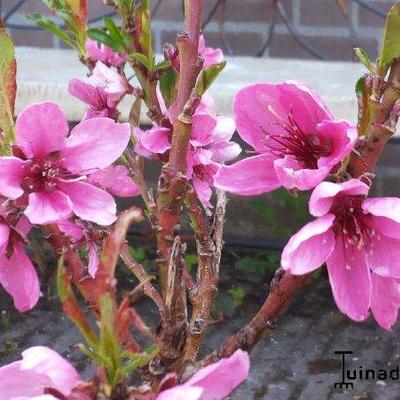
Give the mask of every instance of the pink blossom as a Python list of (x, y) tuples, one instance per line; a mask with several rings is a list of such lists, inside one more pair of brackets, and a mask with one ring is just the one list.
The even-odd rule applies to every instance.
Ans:
[(370, 308), (378, 323), (385, 329), (390, 329), (395, 322), (400, 304), (400, 287), (399, 283), (400, 273), (400, 198), (365, 198), (369, 189), (367, 185), (355, 178), (343, 183), (324, 182), (319, 184), (312, 193), (309, 205), (310, 213), (317, 218), (306, 225), (290, 239), (282, 253), (281, 266), (292, 274), (300, 275), (312, 272), (326, 262), (331, 286), (336, 303), (341, 311), (356, 321), (366, 320)]
[(28, 204), (25, 213), (32, 224), (46, 224), (65, 220), (74, 214), (83, 219), (102, 225), (109, 225), (116, 220), (116, 205), (113, 197), (103, 190), (84, 181), (87, 176), (110, 165), (120, 157), (130, 139), (130, 124), (119, 124), (108, 118), (95, 118), (81, 122), (68, 135), (68, 126), (65, 116), (56, 104), (49, 102), (44, 102), (26, 108), (18, 117), (16, 122), (17, 142), (15, 149), (16, 156), (8, 157), (0, 157), (0, 165), (3, 173), (0, 179), (0, 194), (11, 199), (17, 199)]
[(119, 103), (128, 90), (128, 85), (124, 77), (101, 62), (98, 62), (95, 67), (91, 76), (85, 81), (74, 79), (69, 82), (69, 90), (70, 94), (78, 98), (89, 106), (85, 115), (84, 119), (88, 119), (100, 116), (116, 119), (118, 115), (117, 107)]
[[(192, 132), (191, 136), (187, 162), (188, 166), (187, 174), (188, 178), (193, 180), (194, 187), (199, 198), (206, 207), (212, 206), (209, 201), (212, 194), (211, 186), (213, 185), (214, 177), (223, 162), (231, 160), (237, 157), (240, 153), (241, 149), (239, 145), (231, 141), (232, 136), (235, 130), (235, 123), (231, 118), (221, 117), (214, 117), (205, 113), (196, 113), (192, 119)], [(155, 124), (149, 131), (143, 131), (138, 128), (134, 130), (134, 135), (136, 140), (135, 151), (144, 157), (165, 159), (171, 147), (171, 139), (172, 133), (170, 129), (159, 126)]]
[(0, 283), (6, 291), (12, 296), (16, 309), (21, 312), (27, 311), (31, 309), (37, 304), (40, 294), (40, 286), (38, 277), (36, 271), (24, 249), (25, 242), (27, 241), (26, 237), (31, 229), (31, 226), (25, 216), (19, 218), (16, 212), (12, 213), (4, 207), (0, 205)]
[(272, 191), (282, 186), (288, 189), (309, 190), (325, 179), (328, 175), (352, 149), (357, 136), (355, 127), (343, 120), (335, 121), (327, 108), (319, 97), (305, 85), (293, 82), (285, 82), (274, 85), (270, 84), (256, 84), (245, 88), (237, 94), (234, 105), (234, 110), (238, 133), (254, 150), (256, 154), (232, 165), (221, 168), (215, 179), (215, 186), (227, 191), (242, 195), (255, 195)]
[(55, 400), (62, 397), (54, 397), (51, 393), (68, 396), (79, 381), (79, 376), (74, 367), (57, 353), (46, 347), (36, 346), (38, 347), (32, 347), (22, 352), (22, 360), (17, 361), (0, 368), (0, 400), (26, 400), (30, 399), (45, 400)]
[(93, 278), (95, 277), (99, 266), (99, 258), (100, 244), (107, 234), (104, 230), (97, 229), (90, 223), (80, 220), (73, 222), (69, 220), (57, 222), (58, 229), (65, 234), (70, 237), (72, 244), (77, 248), (81, 248), (82, 246), (88, 251), (88, 267), (87, 265), (88, 274)]
[(96, 40), (88, 39), (86, 42), (86, 49), (90, 60), (95, 61), (95, 62), (100, 61), (108, 66), (121, 67), (127, 60), (127, 56), (121, 56), (119, 53), (115, 52), (110, 48), (103, 44), (99, 44)]
[(126, 167), (122, 165), (111, 165), (103, 169), (99, 170), (88, 177), (88, 182), (103, 189), (107, 191), (113, 195), (119, 197), (131, 197), (138, 196), (140, 193), (139, 189), (130, 177), (128, 171)]
[[(204, 60), (203, 64), (203, 68), (207, 68), (213, 65), (221, 63), (223, 61), (224, 57), (222, 50), (218, 48), (207, 47), (205, 40), (204, 35), (201, 35), (199, 39), (199, 54), (202, 58)], [(175, 51), (171, 48), (171, 52), (168, 56), (175, 70), (179, 71), (180, 67), (180, 62), (179, 53), (175, 47)]]
[(204, 35), (201, 35), (199, 39), (199, 53), (202, 57), (204, 60), (203, 68), (207, 68), (211, 66), (222, 62), (224, 58), (224, 57), (223, 53), (221, 49), (217, 48), (206, 47), (206, 45)]
[(185, 383), (163, 391), (157, 396), (156, 400), (221, 400), (225, 398), (231, 393), (247, 378), (249, 371), (249, 357), (247, 353), (239, 349), (228, 358), (223, 359), (200, 370), (195, 373), (192, 378)]

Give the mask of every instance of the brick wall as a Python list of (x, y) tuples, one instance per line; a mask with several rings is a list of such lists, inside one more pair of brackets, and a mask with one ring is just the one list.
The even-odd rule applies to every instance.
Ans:
[[(349, 20), (344, 17), (338, 6), (338, 0), (280, 0), (281, 4), (287, 15), (290, 22), (299, 35), (300, 40), (305, 41), (329, 60), (351, 60), (353, 56), (352, 47), (359, 46), (365, 48), (372, 56), (376, 55), (384, 21), (352, 0), (347, 0)], [(224, 24), (227, 45), (232, 55), (255, 55), (261, 48), (267, 36), (270, 11), (266, 5), (267, 0), (226, 0)], [(163, 0), (157, 12), (154, 24), (154, 38), (156, 47), (159, 51), (164, 41), (173, 41), (177, 31), (181, 30), (182, 8), (182, 0)], [(282, 19), (278, 15), (274, 36), (264, 56), (300, 58), (313, 58), (313, 56), (302, 47), (289, 32)], [(61, 44), (43, 32), (30, 32), (11, 30), (18, 45), (57, 47)], [(205, 31), (208, 42), (215, 46), (223, 47), (223, 43), (219, 30), (217, 16), (207, 26)], [(20, 12), (38, 11), (47, 12), (41, 0), (27, 0)], [(91, 7), (91, 17), (96, 17), (109, 11), (101, 0), (89, 0)], [(393, 2), (388, 0), (365, 0), (363, 1), (382, 11), (386, 11)], [(16, 0), (3, 0), (3, 15), (15, 4)], [(206, 16), (217, 0), (206, 0)], [(10, 18), (9, 22), (20, 22), (24, 20), (21, 14)]]

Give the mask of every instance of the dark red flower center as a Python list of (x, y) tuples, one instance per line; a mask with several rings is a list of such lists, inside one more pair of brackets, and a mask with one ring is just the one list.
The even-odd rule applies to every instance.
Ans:
[(32, 193), (32, 192), (51, 191), (55, 189), (59, 180), (65, 178), (71, 178), (71, 174), (64, 168), (61, 165), (57, 154), (44, 159), (32, 159), (32, 162), (26, 166), (26, 172), (21, 185), (25, 192)]
[(193, 174), (195, 175), (202, 181), (209, 183), (213, 181), (212, 169), (208, 168), (205, 166), (201, 164), (199, 164), (194, 166), (193, 167)]
[(292, 156), (301, 164), (306, 168), (313, 169), (318, 168), (317, 162), (322, 157), (328, 156), (331, 152), (332, 148), (332, 143), (328, 138), (322, 137), (317, 133), (307, 133), (302, 130), (295, 120), (292, 111), (288, 115), (288, 122), (281, 127), (286, 131), (286, 135), (272, 134), (267, 134), (267, 144), (273, 154), (281, 158), (287, 155)]
[(364, 199), (364, 196), (344, 196), (337, 200), (331, 211), (336, 217), (334, 229), (337, 235), (342, 235), (345, 241), (345, 245), (357, 246), (359, 248), (363, 247), (366, 243), (366, 241), (372, 238), (376, 234), (373, 228), (372, 219), (371, 215), (364, 213), (361, 206)]

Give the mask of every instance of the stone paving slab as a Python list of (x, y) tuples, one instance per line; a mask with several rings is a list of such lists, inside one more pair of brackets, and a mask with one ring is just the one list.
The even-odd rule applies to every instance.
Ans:
[[(400, 348), (399, 341), (400, 327), (395, 328), (393, 332), (386, 332), (378, 328), (374, 322), (354, 323), (339, 313), (334, 305), (327, 280), (323, 279), (312, 283), (297, 299), (276, 329), (263, 339), (254, 350), (251, 356), (251, 373), (249, 379), (231, 396), (234, 400), (398, 400), (400, 396), (400, 381), (355, 380), (353, 390), (345, 390), (335, 389), (334, 384), (341, 379), (341, 361), (335, 350), (351, 350), (355, 353), (347, 361), (348, 368), (392, 369), (400, 365)], [(85, 359), (74, 346), (81, 339), (76, 331), (57, 309), (56, 303), (43, 304), (33, 312), (21, 316), (12, 312), (7, 299), (0, 295), (0, 332), (0, 366), (18, 358), (21, 350), (33, 345), (48, 345), (70, 358), (86, 378), (91, 375), (91, 371)], [(250, 301), (229, 321), (212, 326), (207, 344), (208, 350), (215, 348), (230, 333), (235, 331), (244, 324), (257, 308), (258, 300)]]
[[(354, 90), (355, 81), (365, 72), (364, 67), (357, 63), (345, 62), (326, 62), (269, 58), (260, 59), (245, 57), (239, 58), (227, 58), (228, 63), (226, 69), (210, 90), (210, 94), (216, 98), (217, 110), (220, 114), (231, 115), (232, 100), (236, 92), (241, 88), (249, 84), (259, 82), (278, 82), (284, 80), (297, 80), (306, 82), (318, 91), (329, 106), (336, 117), (356, 122), (357, 108)], [(17, 112), (32, 103), (47, 100), (52, 100), (62, 105), (70, 121), (78, 121), (83, 117), (85, 105), (69, 95), (67, 89), (68, 81), (73, 78), (84, 78), (86, 74), (85, 68), (78, 61), (76, 55), (72, 50), (44, 49), (20, 47), (17, 51), (19, 90), (17, 100)], [(122, 106), (122, 117), (126, 119), (129, 112), (129, 102), (125, 101)], [(148, 122), (143, 113), (141, 122)]]

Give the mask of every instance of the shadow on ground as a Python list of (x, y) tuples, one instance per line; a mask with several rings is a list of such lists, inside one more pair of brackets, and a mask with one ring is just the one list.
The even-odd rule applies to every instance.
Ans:
[[(235, 400), (319, 400), (330, 399), (334, 400), (347, 399), (400, 400), (400, 380), (355, 380), (353, 390), (341, 390), (334, 387), (334, 383), (341, 380), (341, 361), (335, 351), (352, 350), (354, 354), (348, 357), (348, 367), (352, 369), (366, 368), (390, 370), (400, 365), (400, 347), (398, 343), (400, 328), (387, 332), (380, 330), (372, 320), (365, 323), (353, 323), (338, 313), (332, 299), (329, 286), (324, 278), (312, 283), (297, 299), (275, 330), (270, 332), (258, 345), (252, 353), (251, 376), (231, 398)], [(0, 321), (0, 365), (16, 360), (22, 350), (33, 345), (47, 345), (63, 354), (74, 363), (87, 378), (92, 372), (86, 360), (74, 346), (81, 340), (77, 332), (59, 311), (57, 302), (44, 302), (32, 312), (21, 316), (14, 312), (4, 295), (0, 295), (1, 316)], [(210, 338), (207, 344), (208, 350), (215, 348), (229, 334), (244, 324), (256, 309), (261, 299), (249, 301), (228, 321), (213, 325), (210, 332)]]

